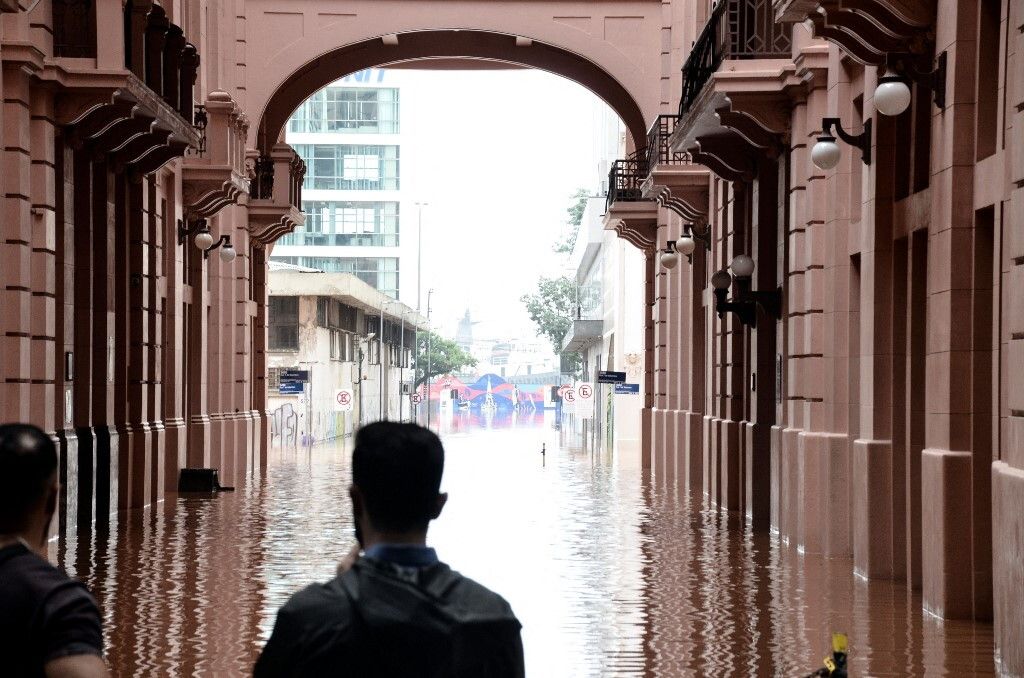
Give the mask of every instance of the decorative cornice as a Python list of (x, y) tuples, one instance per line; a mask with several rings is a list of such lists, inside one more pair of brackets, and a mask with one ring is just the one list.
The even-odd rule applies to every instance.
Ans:
[(251, 200), (248, 206), (249, 212), (249, 219), (246, 227), (254, 244), (260, 246), (272, 244), (284, 235), (291, 233), (298, 227), (304, 224), (305, 216), (298, 208), (290, 205), (285, 208), (275, 204), (269, 200)]
[(869, 65), (883, 65), (890, 53), (926, 56), (931, 52), (934, 39), (934, 3), (926, 0), (773, 0), (776, 21), (795, 22), (810, 21), (815, 35), (837, 44), (856, 60)]
[(625, 240), (644, 252), (653, 252), (656, 247), (656, 238), (657, 228), (654, 223), (646, 224), (637, 223), (637, 222), (627, 224), (625, 220), (618, 220), (617, 223), (612, 224), (612, 228), (619, 237)]

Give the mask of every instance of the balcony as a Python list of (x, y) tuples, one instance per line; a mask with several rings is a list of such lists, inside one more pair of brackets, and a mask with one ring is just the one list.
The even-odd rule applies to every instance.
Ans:
[[(683, 66), (683, 87), (679, 102), (679, 119), (669, 139), (669, 147), (675, 151), (701, 151), (693, 160), (709, 167), (721, 176), (733, 179), (749, 177), (751, 162), (749, 146), (772, 155), (777, 152), (781, 136), (788, 130), (790, 103), (787, 92), (800, 86), (793, 60), (792, 27), (788, 24), (775, 24), (771, 0), (718, 0)], [(827, 51), (812, 52), (805, 55), (805, 66), (812, 67), (827, 58)]]
[[(198, 51), (185, 38), (182, 29), (170, 22), (161, 6), (142, 0), (129, 0), (125, 5), (74, 0), (54, 0), (51, 4), (55, 59), (39, 63), (38, 77), (58, 88), (57, 123), (69, 126), (69, 140), (73, 146), (85, 147), (113, 162), (114, 167), (135, 177), (145, 175), (200, 144), (200, 133), (193, 125), (194, 108), (193, 87), (199, 65)], [(96, 25), (113, 24), (123, 26), (123, 40), (98, 50)], [(33, 60), (33, 55), (11, 54), (9, 58)]]
[(249, 219), (248, 229), (254, 242), (265, 245), (274, 243), (281, 236), (292, 232), (305, 221), (301, 207), (301, 195), (306, 166), (301, 157), (287, 144), (276, 144), (267, 155), (259, 155), (251, 151), (247, 161), (247, 172), (250, 182), (250, 197), (248, 205)]
[(583, 319), (578, 319), (573, 321), (563, 340), (563, 352), (579, 352), (603, 339), (603, 320)]
[(210, 218), (227, 205), (237, 202), (240, 197), (248, 193), (250, 188), (245, 166), (248, 120), (226, 91), (213, 91), (198, 114), (206, 120), (200, 122), (203, 134), (199, 148), (187, 154), (183, 167), (183, 197), (186, 219)]
[(713, 8), (708, 21), (694, 45), (688, 58), (683, 67), (683, 87), (679, 108), (679, 116), (683, 117), (689, 112), (709, 82), (725, 60), (791, 59), (791, 25), (775, 23), (770, 0), (720, 0)]
[(636, 202), (644, 199), (641, 193), (641, 186), (647, 174), (646, 169), (646, 149), (641, 149), (627, 158), (614, 161), (609, 173), (608, 190), (606, 198), (606, 210), (610, 210), (613, 204), (620, 202)]

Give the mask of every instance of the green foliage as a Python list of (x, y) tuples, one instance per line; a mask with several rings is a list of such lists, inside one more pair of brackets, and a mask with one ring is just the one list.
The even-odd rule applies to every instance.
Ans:
[(562, 356), (563, 370), (578, 374), (581, 363), (580, 355), (574, 353), (562, 354), (562, 342), (572, 323), (576, 309), (576, 287), (574, 281), (566, 276), (556, 278), (540, 277), (537, 292), (520, 297), (537, 328), (538, 333), (549, 340), (556, 354)]
[(553, 247), (554, 251), (560, 253), (570, 253), (574, 247), (580, 224), (581, 226), (584, 211), (589, 194), (588, 190), (584, 188), (578, 188), (571, 198), (573, 202), (567, 209), (568, 220), (567, 223), (571, 228), (570, 232), (565, 239), (555, 243)]
[[(420, 332), (418, 338), (415, 388), (427, 380), (427, 368), (429, 362), (430, 378), (443, 375), (455, 373), (466, 367), (471, 367), (477, 364), (476, 360), (459, 346), (455, 341), (441, 337), (433, 332)], [(428, 335), (429, 337), (429, 361), (428, 358)]]

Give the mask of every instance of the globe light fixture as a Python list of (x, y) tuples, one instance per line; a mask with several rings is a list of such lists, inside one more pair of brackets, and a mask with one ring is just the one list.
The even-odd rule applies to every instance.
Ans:
[(690, 233), (686, 232), (681, 235), (675, 242), (675, 247), (678, 252), (689, 257), (696, 250), (696, 241)]
[(841, 157), (841, 151), (834, 136), (830, 135), (823, 135), (818, 138), (811, 151), (811, 158), (814, 165), (820, 169), (825, 170), (829, 170), (835, 168), (838, 164)]
[(214, 237), (207, 227), (195, 233), (193, 240), (193, 242), (196, 247), (201, 250), (205, 250), (211, 247), (214, 241)]
[[(843, 129), (840, 119), (836, 117), (824, 117), (822, 121), (822, 134), (811, 150), (811, 159), (814, 165), (820, 169), (827, 170), (835, 168), (838, 164), (841, 157), (841, 151), (837, 143), (837, 137), (846, 143), (860, 149), (862, 161), (867, 165), (871, 164), (872, 121), (869, 119), (864, 122), (862, 133), (855, 135), (850, 134)], [(836, 137), (832, 135), (834, 129)]]
[(711, 285), (716, 290), (726, 290), (732, 285), (732, 277), (727, 270), (722, 269), (713, 274), (711, 281)]
[(663, 251), (660, 257), (660, 262), (663, 267), (667, 269), (675, 268), (678, 263), (679, 257), (675, 250), (673, 241), (673, 243)]
[(742, 254), (735, 257), (731, 262), (730, 267), (734, 275), (738, 278), (750, 278), (755, 268), (755, 262), (749, 255)]
[(219, 252), (219, 257), (223, 262), (228, 263), (232, 261), (236, 258), (237, 254), (236, 250), (233, 247), (230, 242), (226, 242)]
[(877, 111), (888, 116), (897, 116), (903, 113), (909, 108), (912, 96), (910, 88), (904, 79), (887, 69), (885, 74), (879, 80), (874, 95), (874, 104)]
[(219, 256), (224, 263), (229, 263), (235, 259), (237, 254), (233, 246), (229, 235), (222, 235), (216, 242), (209, 247), (203, 250), (204, 259), (209, 257), (211, 252), (220, 248)]

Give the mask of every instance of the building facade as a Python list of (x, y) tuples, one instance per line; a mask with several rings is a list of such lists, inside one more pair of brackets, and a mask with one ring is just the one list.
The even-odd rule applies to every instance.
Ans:
[(370, 69), (346, 76), (317, 92), (300, 106), (287, 122), (286, 140), (306, 163), (302, 209), (307, 217), (303, 226), (277, 240), (272, 260), (332, 272), (349, 272), (390, 297), (416, 305), (420, 209), (411, 195), (415, 182), (410, 175), (412, 146), (407, 140), (415, 109), (415, 89), (402, 87), (403, 71), (390, 69)]
[(1021, 398), (1022, 303), (1013, 293), (1024, 269), (1024, 234), (1023, 3), (1015, 2), (862, 3), (730, 0), (700, 10), (682, 34), (696, 41), (683, 62), (678, 112), (658, 118), (643, 149), (620, 161), (613, 172), (609, 224), (653, 253), (648, 277), (655, 386), (649, 406), (649, 465), (657, 479), (700, 487), (713, 505), (743, 514), (754, 529), (769, 530), (792, 549), (853, 558), (851, 575), (897, 580), (920, 592), (923, 608), (940, 618), (995, 620), (998, 666), (1007, 676), (1024, 673), (1024, 620), (1018, 608), (1024, 594), (1024, 477)]

